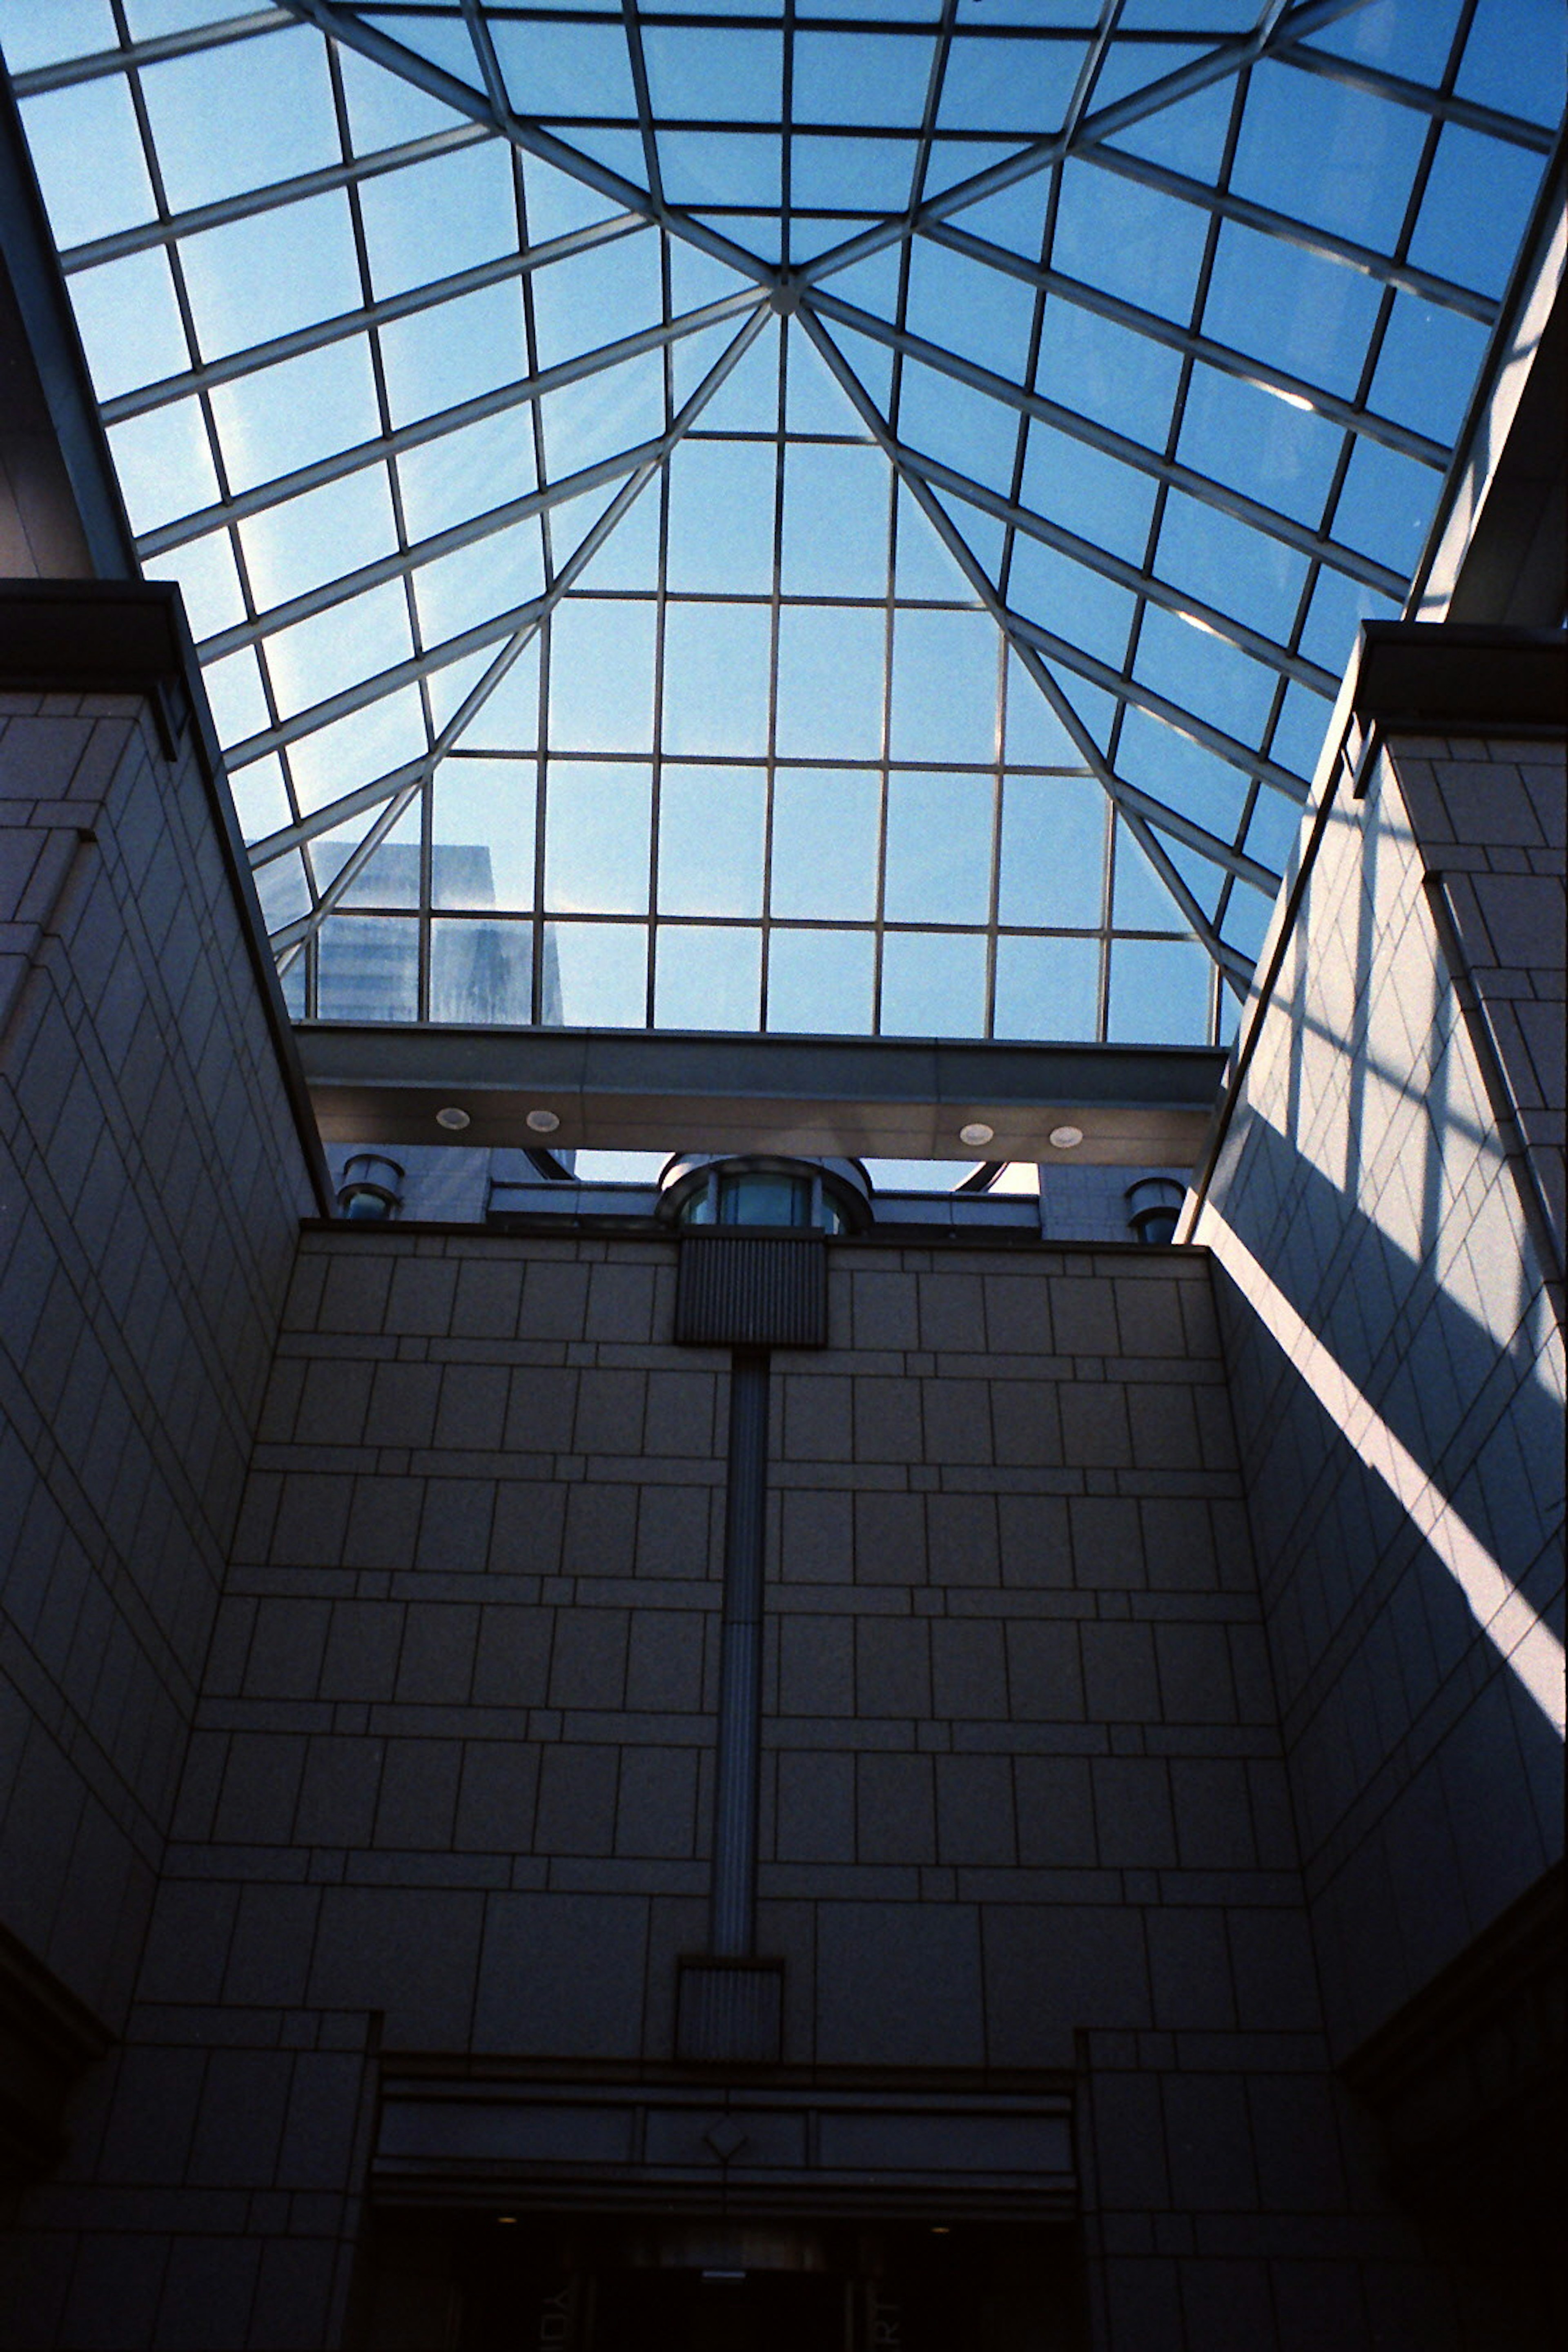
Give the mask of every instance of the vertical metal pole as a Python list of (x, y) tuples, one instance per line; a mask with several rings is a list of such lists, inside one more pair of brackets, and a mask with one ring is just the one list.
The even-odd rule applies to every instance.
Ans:
[(737, 1349), (732, 1356), (717, 1757), (717, 1781), (710, 1900), (710, 1949), (717, 1958), (744, 1958), (753, 1949), (760, 1743), (763, 1593), (770, 1360), (766, 1351)]

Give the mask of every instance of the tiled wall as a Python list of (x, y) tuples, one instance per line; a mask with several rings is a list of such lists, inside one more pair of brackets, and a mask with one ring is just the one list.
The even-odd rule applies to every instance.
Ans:
[[(41, 2260), (33, 2341), (73, 2343), (115, 2279), (117, 2344), (331, 2341), (366, 2152), (364, 2044), (600, 2068), (669, 2058), (676, 1955), (703, 1942), (720, 1587), (727, 1360), (671, 1346), (673, 1243), (427, 1235), (395, 1229), (304, 1235), (121, 2076), (49, 2208), (54, 2227), (92, 2218), (91, 2269)], [(1206, 1263), (1197, 1253), (915, 1250), (836, 1244), (829, 1350), (774, 1360), (760, 1937), (787, 1962), (786, 2062), (894, 2069), (1055, 2068), (1081, 2086), (1088, 2223), (1101, 2346), (1302, 2340), (1327, 2312), (1338, 2344), (1444, 2344), (1440, 2322), (1396, 2331), (1422, 2282), (1366, 2187), (1364, 2152), (1324, 2070), (1315, 1987)]]
[(309, 1204), (299, 1152), (190, 744), (171, 766), (142, 699), (0, 698), (0, 1516), (8, 1563), (0, 1608), (0, 1919), (111, 2028), (122, 2021), (179, 1774), (301, 1209)]
[[(1559, 1685), (1538, 1620), (1562, 1636), (1562, 1352), (1516, 1169), (1506, 1160), (1478, 1057), (1440, 950), (1426, 879), (1440, 868), (1490, 995), (1517, 1073), (1537, 1086), (1525, 1117), (1542, 1145), (1561, 1132), (1562, 1076), (1548, 1042), (1562, 1015), (1562, 934), (1546, 915), (1561, 863), (1562, 749), (1403, 740), (1376, 760), (1365, 801), (1336, 801), (1198, 1233), (1215, 1248), (1240, 1444), (1331, 2036), (1343, 2055), (1395, 2011), (1561, 1854), (1562, 1738), (1516, 1669), (1533, 1659), (1538, 1691)], [(1497, 1570), (1522, 1599), (1487, 1635), (1461, 1585), (1483, 1592)], [(1428, 1481), (1440, 1507), (1435, 1543), (1423, 1537), (1405, 1488)], [(1322, 1399), (1353, 1391), (1349, 1438)], [(1250, 1280), (1237, 1240), (1268, 1280)]]

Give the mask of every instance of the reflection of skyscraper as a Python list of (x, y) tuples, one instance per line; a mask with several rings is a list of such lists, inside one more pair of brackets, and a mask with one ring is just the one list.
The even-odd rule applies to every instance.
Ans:
[[(527, 916), (484, 916), (495, 897), (490, 849), (483, 845), (436, 844), (431, 856), (431, 916), (429, 1020), (455, 1024), (525, 1025), (532, 1020), (533, 920)], [(417, 844), (384, 844), (344, 893), (343, 910), (323, 924), (318, 953), (318, 1013), (330, 1021), (411, 1020), (418, 1018), (418, 908), (420, 901), (420, 851)], [(545, 930), (539, 1018), (548, 1025), (562, 1020), (559, 959), (550, 929)], [(318, 882), (330, 883), (348, 852), (316, 853)], [(408, 908), (408, 915), (357, 910)]]

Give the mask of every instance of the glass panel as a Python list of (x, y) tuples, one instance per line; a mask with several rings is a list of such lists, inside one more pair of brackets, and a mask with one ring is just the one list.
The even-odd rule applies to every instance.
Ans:
[(674, 753), (755, 756), (767, 751), (770, 676), (771, 614), (763, 605), (682, 604), (667, 608), (665, 639), (665, 692), (662, 730), (663, 750)]
[(459, 1024), (521, 1025), (531, 1020), (532, 926), (523, 921), (481, 921), (437, 919), (431, 925), (430, 1017), (433, 1021)]
[(424, 565), (413, 574), (421, 634), (426, 646), (438, 644), (541, 596), (544, 586), (541, 528), (538, 520), (531, 520), (492, 534), (438, 561)]
[(14, 77), (67, 58), (111, 50), (119, 42), (109, 0), (5, 0), (0, 10), (0, 37), (8, 70)]
[(197, 401), (189, 398), (155, 409), (110, 429), (109, 438), (116, 471), (133, 530), (144, 532), (174, 517), (191, 514), (217, 498), (218, 484), (205, 422)]
[[(63, 249), (153, 218), (156, 210), (141, 138), (124, 78), (116, 75), (25, 100), (20, 110), (54, 235)], [(8, 58), (13, 52), (9, 23), (4, 24)], [(82, 170), (83, 157), (92, 157), (91, 171)], [(112, 30), (105, 47), (115, 47)]]
[(147, 578), (176, 581), (180, 585), (191, 632), (196, 642), (244, 621), (245, 608), (238, 572), (228, 533), (216, 530), (169, 553), (145, 561), (142, 569)]
[(636, 103), (625, 37), (618, 24), (555, 21), (520, 23), (490, 18), (489, 26), (512, 105), (524, 117), (618, 116), (636, 119)]
[(1037, 294), (1035, 289), (981, 262), (917, 238), (911, 247), (907, 321), (910, 332), (956, 352), (1012, 381), (1021, 381), (1026, 373)]
[(1215, 268), (1202, 317), (1205, 332), (1237, 351), (1253, 353), (1302, 380), (1346, 395), (1354, 393), (1380, 299), (1378, 284), (1347, 267), (1226, 220), (1220, 226)]
[(1284, 645), (1291, 635), (1309, 568), (1308, 558), (1224, 513), (1203, 506), (1174, 489), (1167, 497), (1155, 562), (1157, 574), (1173, 587), (1188, 590), (1199, 600), (1246, 621), (1253, 629)]
[(666, 765), (662, 772), (659, 799), (658, 904), (661, 914), (758, 916), (762, 915), (767, 782), (761, 770), (687, 768)]
[(552, 760), (547, 770), (544, 904), (552, 910), (588, 913), (645, 912), (648, 907), (651, 777), (647, 767), (605, 762), (578, 763)]
[(984, 1034), (987, 942), (984, 935), (894, 932), (884, 937), (880, 1032), (884, 1034), (961, 1037)]
[(531, 761), (447, 759), (437, 770), (432, 795), (431, 903), (437, 908), (494, 908), (525, 910), (534, 904), (536, 767)]
[(1116, 823), (1112, 921), (1118, 929), (1173, 931), (1187, 929), (1187, 923), (1149, 858), (1122, 823)]
[(274, 184), (336, 163), (342, 155), (322, 38), (303, 27), (200, 50), (146, 68), (141, 79), (170, 208), (178, 213), (250, 189)]
[(1175, 614), (1151, 606), (1145, 613), (1134, 669), (1135, 676), (1170, 701), (1216, 726), (1240, 742), (1258, 741), (1277, 688), (1277, 673), (1215, 636), (1208, 628), (1194, 625)]
[(401, 455), (397, 461), (397, 474), (408, 537), (413, 543), (532, 491), (536, 484), (531, 411), (520, 405), (442, 436)]
[(334, 192), (182, 239), (179, 250), (199, 346), (206, 360), (259, 347), (273, 339), (344, 314), (360, 305), (362, 292), (347, 197)]
[(760, 1016), (762, 933), (752, 929), (663, 924), (658, 928), (654, 1021), (658, 1026), (684, 1030), (755, 1031)]
[(785, 595), (884, 597), (888, 591), (890, 471), (884, 455), (870, 447), (791, 444), (785, 450), (781, 583)]
[(191, 360), (167, 259), (157, 251), (134, 256), (76, 275), (70, 281), (71, 300), (95, 390), (100, 399), (184, 373)]
[(1542, 176), (1541, 157), (1453, 123), (1443, 128), (1410, 248), (1410, 261), (1462, 285), (1497, 295), (1504, 289)]
[(1480, 0), (1468, 33), (1457, 85), (1458, 95), (1535, 121), (1554, 126), (1559, 118), (1568, 66), (1568, 20), (1555, 0)]
[(672, 591), (702, 593), (770, 593), (773, 585), (775, 449), (765, 445), (719, 441), (686, 444), (678, 448), (669, 465), (668, 586)]
[(1044, 544), (1020, 534), (1016, 541), (1006, 597), (1011, 608), (1058, 636), (1081, 646), (1118, 671), (1123, 667), (1136, 600), (1131, 592)]
[(1208, 230), (1208, 215), (1197, 207), (1089, 163), (1068, 161), (1064, 166), (1051, 258), (1054, 268), (1184, 325), (1191, 318)]
[(767, 1025), (770, 1031), (812, 1034), (863, 1035), (870, 1033), (872, 1019), (875, 943), (870, 930), (774, 930), (769, 943)]
[(868, 919), (875, 911), (880, 799), (879, 778), (870, 771), (780, 771), (774, 782), (771, 911), (774, 916), (836, 920)]
[(1404, 574), (1414, 571), (1437, 499), (1442, 479), (1436, 471), (1363, 438), (1355, 446), (1334, 515), (1335, 535), (1347, 544), (1374, 557)]
[(654, 677), (655, 612), (650, 604), (570, 597), (563, 600), (551, 622), (550, 736), (552, 745), (568, 751), (646, 751), (651, 749)]
[(1117, 769), (1121, 777), (1182, 814), (1187, 815), (1220, 839), (1231, 840), (1241, 820), (1248, 788), (1247, 776), (1152, 715), (1132, 708), (1126, 713), (1118, 746)]
[(282, 717), (288, 717), (314, 706), (409, 657), (413, 651), (405, 596), (400, 583), (387, 583), (269, 636), (264, 641), (268, 667)]
[(778, 32), (728, 30), (723, 33), (647, 25), (643, 31), (643, 50), (653, 111), (656, 117), (771, 121), (776, 120), (782, 110), (783, 41)]
[(388, 324), (379, 331), (394, 425), (407, 424), (521, 379), (528, 373), (521, 305), (516, 285), (501, 284), (451, 300)]
[[(370, 852), (354, 876), (344, 886), (336, 902), (342, 908), (417, 908), (421, 902), (421, 812), (416, 799)], [(337, 878), (384, 811), (359, 814), (348, 824), (311, 844), (309, 855), (318, 888), (324, 892)]]
[(645, 925), (557, 922), (544, 927), (545, 981), (544, 1020), (571, 1026), (641, 1027), (646, 1024), (647, 933)]
[(368, 338), (357, 335), (214, 388), (210, 397), (230, 487), (241, 492), (375, 437), (381, 427)]
[(559, 260), (534, 273), (531, 280), (539, 368), (551, 368), (658, 321), (663, 310), (658, 235), (649, 229)]
[(425, 751), (427, 740), (417, 690), (409, 688), (389, 695), (310, 733), (289, 747), (288, 766), (301, 812), (307, 814), (372, 780), (391, 772)]
[(365, 180), (360, 189), (360, 203), (374, 295), (378, 299), (452, 275), (518, 248), (518, 224), (511, 164), (508, 150), (498, 142), (464, 150)]
[(1391, 252), (1397, 242), (1427, 126), (1422, 114), (1331, 79), (1264, 58), (1253, 67), (1231, 184), (1243, 196), (1383, 252)]
[(1031, 42), (1027, 46), (959, 33), (951, 47), (937, 121), (941, 130), (1010, 131), (1039, 137), (1060, 128), (1085, 55), (1084, 44), (1071, 41)]
[(1103, 788), (1093, 779), (1006, 777), (1004, 784), (999, 911), (1003, 923), (1033, 927), (1082, 928), (1100, 921), (1103, 898), (1108, 804)]
[(380, 466), (363, 469), (300, 497), (281, 502), (241, 522), (237, 531), (257, 606), (264, 611), (392, 551), (396, 546), (396, 531), (386, 467)]
[(994, 1034), (998, 1038), (1070, 1042), (1092, 1041), (1098, 1036), (1100, 947), (1098, 940), (1084, 938), (1020, 938), (1002, 936), (997, 944)]
[[(750, 133), (660, 131), (658, 144), (665, 196), (669, 203), (694, 206), (727, 203), (776, 207), (781, 198), (782, 144), (778, 137)], [(727, 223), (726, 233), (734, 234)]]
[(1047, 301), (1036, 379), (1037, 389), (1072, 413), (1086, 415), (1149, 446), (1163, 450), (1168, 438), (1172, 408), (1182, 368), (1179, 354), (1055, 296)]
[(995, 625), (985, 614), (898, 610), (894, 619), (889, 755), (904, 761), (973, 762), (994, 761), (1000, 751), (998, 717), (999, 664)]
[(860, 125), (908, 129), (919, 126), (935, 49), (930, 36), (800, 32), (794, 42), (793, 110), (796, 123)]
[(1112, 1042), (1183, 1045), (1207, 1043), (1210, 1019), (1211, 968), (1204, 950), (1194, 942), (1115, 940), (1110, 948), (1108, 1035)]
[(904, 773), (889, 779), (884, 911), (888, 921), (981, 924), (989, 919), (995, 788), (991, 777), (938, 776)]
[(1081, 767), (1082, 757), (1043, 690), (1016, 656), (1010, 655), (1006, 666), (1005, 743), (1007, 764)]
[(1318, 526), (1343, 443), (1343, 430), (1283, 396), (1196, 363), (1192, 372), (1177, 453), (1185, 465), (1297, 520)]
[(1372, 386), (1370, 404), (1374, 410), (1446, 444), (1456, 439), (1486, 350), (1487, 331), (1477, 322), (1402, 293), (1396, 296)]
[(418, 1015), (418, 924), (416, 919), (356, 915), (332, 915), (322, 923), (318, 941), (318, 1015), (324, 1020), (353, 1022), (414, 1021)]
[(777, 751), (782, 757), (875, 758), (881, 751), (885, 625), (881, 613), (850, 609), (820, 609), (787, 606), (779, 617)]
[(1029, 424), (1021, 501), (1037, 514), (1131, 562), (1142, 564), (1157, 485), (1149, 476), (1038, 421)]

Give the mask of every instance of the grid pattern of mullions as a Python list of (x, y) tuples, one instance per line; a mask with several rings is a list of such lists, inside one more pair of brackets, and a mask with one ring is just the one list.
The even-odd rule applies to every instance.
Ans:
[[(1011, 24), (961, 0), (837, 19), (798, 0), (734, 15), (668, 6), (284, 0), (195, 24), (155, 0), (110, 0), (113, 50), (73, 54), (72, 24), (0, 1), (1, 28), (148, 562), (185, 585), (279, 960), (300, 1012), (321, 1012), (323, 943), (376, 921), (416, 948), (396, 1017), (436, 1017), (441, 775), (508, 751), (536, 759), (531, 908), (526, 1019), (563, 1017), (550, 926), (641, 926), (639, 1020), (661, 1020), (661, 929), (724, 930), (742, 917), (660, 906), (667, 783), (691, 758), (665, 727), (695, 606), (720, 616), (729, 592), (671, 584), (671, 467), (712, 441), (703, 415), (778, 311), (775, 414), (720, 427), (730, 446), (763, 433), (773, 447), (766, 743), (705, 760), (764, 777), (753, 1019), (773, 1025), (774, 940), (863, 929), (874, 951), (868, 1008), (843, 1026), (886, 1025), (889, 941), (972, 935), (984, 955), (983, 1004), (953, 1025), (990, 1031), (1008, 940), (1076, 938), (1098, 949), (1097, 1032), (1139, 1034), (1115, 939), (1195, 940), (1233, 988), (1244, 982), (1354, 614), (1397, 606), (1507, 270), (1506, 239), (1479, 265), (1476, 225), (1523, 221), (1552, 132), (1539, 10), (1503, 24), (1493, 0), (1259, 0), (1248, 25), (1119, 1)], [(840, 766), (878, 779), (865, 904), (806, 922), (779, 906), (780, 813), (802, 761), (779, 737), (780, 675), (801, 609), (784, 570), (790, 452), (834, 442), (786, 414), (786, 373), (815, 348), (840, 384), (845, 436), (867, 436), (887, 459), (883, 581), (833, 610), (880, 618), (877, 741)], [(978, 609), (994, 622), (995, 738), (984, 762), (913, 741), (899, 711), (898, 648), (913, 615)], [(648, 887), (636, 903), (552, 905), (553, 775), (645, 761)], [(904, 920), (890, 892), (900, 778), (989, 780), (986, 900)], [(652, 732), (615, 754), (555, 727), (581, 613), (616, 596), (653, 611)], [(1009, 778), (1087, 773), (1104, 790), (1102, 856), (1071, 907), (1019, 910), (1004, 849)], [(357, 425), (256, 464), (244, 415), (290, 369), (357, 367), (370, 388)], [(520, 354), (437, 402), (407, 395), (408, 350), (489, 304), (515, 305)], [(348, 257), (333, 288), (237, 318), (245, 238), (287, 240), (309, 215)], [(411, 187), (489, 190), (505, 164), (510, 225), (464, 235), (431, 212), (432, 257), (411, 268), (385, 242)], [(280, 592), (278, 534), (314, 499), (363, 502), (376, 485), (385, 526)], [(531, 452), (528, 468), (444, 509), (409, 486), (494, 427)], [(899, 594), (899, 534), (931, 526), (948, 561), (952, 593)], [(539, 661), (538, 740), (487, 743), (484, 730)], [(1051, 755), (1020, 760), (1002, 736), (1004, 698), (1037, 692)], [(311, 136), (279, 110), (283, 56), (326, 94)], [(1095, 394), (1096, 349), (1152, 387), (1146, 415)], [(230, 166), (197, 88), (216, 92), (237, 152), (275, 135), (279, 167)], [(653, 516), (642, 577), (606, 590), (601, 558)], [(1297, 434), (1300, 482), (1247, 453)], [(89, 151), (107, 194), (73, 198), (67, 173)], [(1279, 289), (1323, 310), (1320, 341), (1301, 336)], [(454, 616), (464, 579), (494, 579), (488, 602)], [(1350, 142), (1296, 141), (1296, 111)], [(1196, 515), (1213, 515), (1218, 553), (1194, 552)], [(777, 195), (759, 194), (756, 158), (777, 155)], [(133, 284), (171, 327), (135, 321)], [(1194, 107), (1224, 112), (1213, 153)], [(1114, 228), (1085, 243), (1085, 204)], [(1062, 353), (1089, 353), (1082, 393)]]

